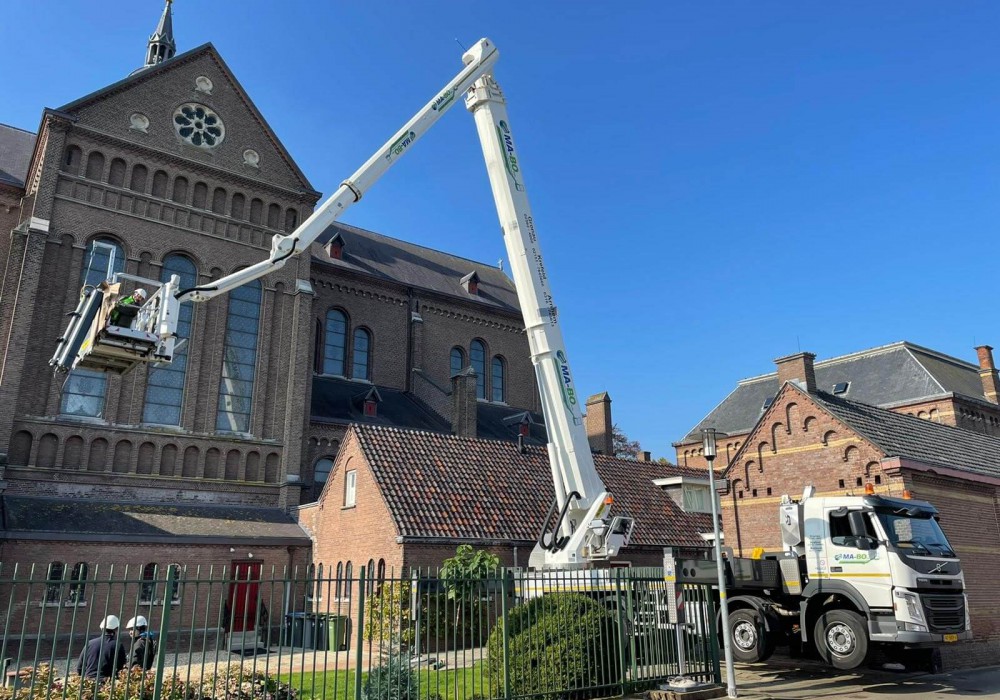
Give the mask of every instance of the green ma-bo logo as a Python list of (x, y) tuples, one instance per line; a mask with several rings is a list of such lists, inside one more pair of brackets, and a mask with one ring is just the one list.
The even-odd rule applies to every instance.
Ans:
[(457, 90), (453, 87), (443, 93), (436, 99), (432, 105), (432, 110), (436, 111), (440, 111), (454, 100)]
[(505, 167), (517, 190), (522, 191), (523, 187), (518, 181), (519, 166), (514, 147), (510, 130), (507, 124), (504, 120), (500, 120), (496, 128), (499, 141), (504, 160)]
[(555, 361), (561, 381), (560, 384), (565, 406), (570, 410), (577, 404), (577, 400), (574, 387), (573, 389), (567, 358), (563, 350), (559, 350), (556, 354)]
[(876, 559), (878, 556), (872, 556), (866, 552), (859, 552), (855, 553), (842, 553), (834, 555), (834, 560), (839, 564), (866, 564)]
[(415, 141), (416, 134), (411, 130), (400, 137), (390, 145), (388, 152), (385, 157), (388, 160), (394, 156), (398, 156), (410, 145)]

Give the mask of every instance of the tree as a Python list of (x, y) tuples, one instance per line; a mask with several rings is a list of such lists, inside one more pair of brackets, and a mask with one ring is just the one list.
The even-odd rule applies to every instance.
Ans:
[(629, 439), (619, 427), (616, 423), (612, 428), (612, 432), (613, 452), (615, 457), (629, 459), (637, 459), (640, 449), (640, 443)]
[(658, 463), (662, 465), (669, 466), (676, 466), (666, 458), (664, 457), (659, 457), (657, 460)]
[(465, 632), (480, 633), (488, 627), (485, 623), (492, 591), (498, 584), (499, 557), (483, 550), (476, 550), (469, 544), (458, 545), (455, 556), (444, 561), (439, 574), (444, 586), (447, 598), (453, 602), (455, 630), (461, 631), (464, 639)]

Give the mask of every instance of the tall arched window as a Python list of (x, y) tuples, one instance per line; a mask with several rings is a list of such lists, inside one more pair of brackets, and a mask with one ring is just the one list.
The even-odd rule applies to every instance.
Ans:
[(263, 202), (259, 199), (255, 198), (251, 200), (250, 215), (250, 222), (256, 224), (262, 223)]
[[(149, 372), (143, 418), (144, 423), (167, 425), (180, 425), (188, 355), (186, 342), (175, 354), (172, 363), (161, 367), (152, 367)], [(172, 275), (179, 275), (181, 289), (190, 288), (197, 285), (197, 275), (195, 265), (187, 256), (172, 253), (165, 258), (160, 277), (161, 281), (167, 282)], [(192, 303), (188, 302), (181, 304), (177, 328), (178, 341), (190, 338), (193, 309)]]
[(136, 164), (133, 167), (129, 185), (129, 189), (137, 192), (144, 193), (145, 191), (148, 172), (147, 168), (141, 164)]
[(338, 310), (330, 310), (327, 314), (326, 323), (323, 370), (323, 374), (345, 376), (346, 337), (347, 331), (347, 322), (345, 314)]
[(78, 174), (82, 160), (82, 151), (77, 145), (72, 145), (67, 148), (64, 170), (69, 173), (74, 175)]
[(225, 213), (227, 194), (225, 189), (220, 187), (216, 187), (213, 194), (212, 208), (213, 212), (221, 214)]
[(505, 367), (503, 359), (499, 356), (494, 356), (491, 365), (491, 381), (492, 401), (497, 402), (505, 402)]
[(126, 169), (126, 164), (124, 160), (120, 158), (114, 158), (111, 162), (109, 173), (108, 182), (111, 186), (123, 187), (124, 185)]
[(59, 603), (61, 597), (62, 581), (65, 570), (63, 562), (53, 561), (48, 565), (46, 590), (45, 599), (45, 603)]
[(166, 172), (162, 170), (157, 170), (154, 174), (151, 192), (152, 196), (165, 199), (167, 195), (168, 176)]
[(235, 193), (232, 198), (230, 214), (232, 218), (241, 220), (244, 219), (245, 213), (245, 196), (240, 193)]
[(285, 232), (292, 232), (297, 226), (297, 210), (290, 208), (285, 211)]
[(193, 198), (192, 205), (197, 208), (202, 209), (207, 209), (208, 189), (206, 183), (198, 181), (195, 185), (193, 191)]
[(318, 484), (324, 483), (328, 480), (333, 464), (333, 459), (325, 457), (316, 462), (314, 469), (314, 482)]
[(224, 350), (224, 356), (220, 386), (216, 428), (222, 431), (246, 433), (250, 431), (250, 419), (257, 349), (261, 300), (261, 283), (256, 280), (235, 289), (230, 295)]
[(182, 177), (177, 177), (174, 182), (172, 199), (176, 202), (186, 204), (187, 200), (188, 182), (186, 178)]
[(366, 590), (369, 595), (373, 594), (374, 589), (376, 570), (375, 560), (369, 559), (367, 566), (366, 577)]
[(345, 599), (350, 600), (352, 596), (353, 578), (353, 568), (352, 563), (348, 561), (345, 567), (344, 596)]
[(139, 599), (139, 603), (151, 603), (154, 598), (156, 583), (157, 565), (154, 563), (149, 563), (144, 566), (142, 574), (142, 583), (140, 588)]
[(352, 371), (352, 379), (370, 380), (370, 345), (371, 337), (369, 332), (366, 329), (358, 328), (354, 331), (353, 342)]
[(343, 562), (337, 562), (336, 573), (335, 598), (339, 600), (342, 596), (343, 587), (344, 569)]
[(85, 590), (88, 573), (88, 565), (84, 562), (79, 562), (74, 565), (71, 575), (71, 582), (69, 588), (69, 598), (72, 603), (77, 603), (82, 602), (85, 598)]
[(476, 390), (477, 398), (486, 399), (486, 352), (484, 344), (478, 340), (473, 340), (470, 346), (470, 363), (476, 374)]
[[(103, 413), (107, 380), (105, 373), (91, 370), (78, 369), (71, 372), (63, 388), (60, 410), (63, 415), (87, 417), (101, 417)], [(80, 281), (81, 286), (96, 286), (124, 269), (124, 251), (117, 242), (109, 238), (96, 238), (89, 243), (86, 250)]]
[(281, 213), (281, 207), (277, 204), (273, 203), (268, 206), (267, 223), (268, 228), (278, 228), (279, 224), (279, 220)]
[(465, 354), (462, 348), (456, 346), (451, 349), (450, 356), (450, 375), (453, 376), (459, 373), (465, 366)]

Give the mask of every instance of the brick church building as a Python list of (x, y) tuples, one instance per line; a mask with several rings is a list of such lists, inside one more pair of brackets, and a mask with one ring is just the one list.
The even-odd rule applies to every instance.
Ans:
[[(513, 284), (501, 269), (338, 223), (304, 256), (229, 295), (182, 308), (181, 335), (189, 340), (170, 366), (139, 368), (121, 376), (84, 371), (55, 376), (47, 363), (84, 286), (121, 271), (156, 280), (179, 274), (183, 286), (205, 283), (268, 257), (272, 236), (290, 231), (309, 215), (320, 197), (212, 44), (177, 53), (168, 1), (138, 70), (56, 109), (43, 109), (37, 133), (0, 125), (0, 261), (0, 445), (3, 518), (0, 561), (54, 562), (55, 571), (86, 571), (86, 562), (117, 560), (145, 566), (175, 562), (234, 565), (252, 555), (256, 564), (284, 566), (308, 561), (312, 542), (297, 523), (296, 508), (319, 497), (351, 422), (515, 440), (521, 423), (541, 424), (535, 380)], [(457, 394), (453, 374), (472, 375)]]

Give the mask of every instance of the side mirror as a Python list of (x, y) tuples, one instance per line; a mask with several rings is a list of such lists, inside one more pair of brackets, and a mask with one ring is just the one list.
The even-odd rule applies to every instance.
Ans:
[(878, 543), (875, 539), (867, 536), (865, 536), (856, 538), (856, 546), (859, 550), (868, 551), (877, 549)]

